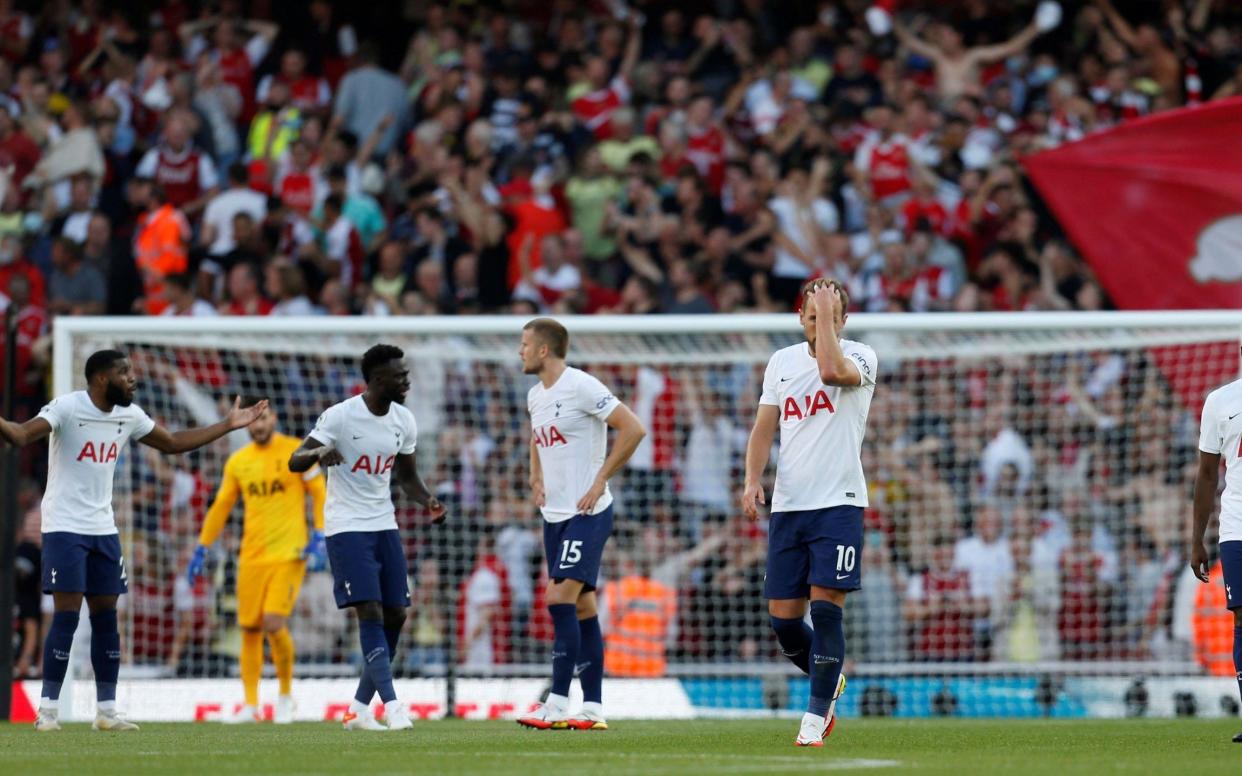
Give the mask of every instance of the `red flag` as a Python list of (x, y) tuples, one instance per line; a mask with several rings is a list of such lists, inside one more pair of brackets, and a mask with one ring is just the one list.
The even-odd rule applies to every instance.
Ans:
[[(1025, 159), (1028, 175), (1116, 304), (1125, 309), (1242, 308), (1242, 141), (1242, 97), (1158, 114)], [(1151, 349), (1151, 353), (1185, 406), (1198, 410), (1207, 391), (1238, 376), (1238, 341), (1226, 342)]]
[(1023, 163), (1032, 181), (1119, 308), (1131, 309), (1242, 308), (1242, 97), (1154, 115), (1027, 158)]

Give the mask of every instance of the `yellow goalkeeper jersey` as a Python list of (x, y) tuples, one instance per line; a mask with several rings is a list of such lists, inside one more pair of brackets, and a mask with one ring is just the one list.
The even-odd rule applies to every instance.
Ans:
[(287, 467), (288, 460), (301, 441), (275, 432), (267, 445), (261, 446), (253, 442), (233, 454), (226, 462), (220, 487), (215, 499), (208, 511), (200, 535), (200, 544), (207, 545), (214, 543), (228, 518), (239, 495), (244, 501), (244, 519), (240, 558), (241, 564), (261, 564), (291, 561), (300, 558), (308, 540), (305, 503), (307, 494), (311, 497), (315, 529), (322, 530), (326, 489), (322, 473), (316, 468), (306, 475), (290, 472)]

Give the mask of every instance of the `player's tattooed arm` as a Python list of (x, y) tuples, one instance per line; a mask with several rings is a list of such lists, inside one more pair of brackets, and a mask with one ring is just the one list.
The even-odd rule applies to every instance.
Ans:
[(144, 444), (166, 454), (179, 454), (197, 449), (222, 437), (231, 431), (245, 427), (259, 418), (268, 407), (267, 399), (260, 401), (250, 407), (242, 408), (240, 404), (240, 397), (237, 397), (227, 416), (222, 420), (214, 424), (171, 432), (157, 424), (150, 433), (139, 440)]
[(395, 467), (398, 481), (407, 497), (426, 509), (431, 513), (434, 523), (442, 523), (446, 517), (446, 510), (422, 480), (417, 468), (416, 453), (406, 455), (400, 454), (396, 456)]
[(40, 440), (48, 436), (52, 430), (51, 426), (47, 420), (41, 417), (36, 417), (21, 424), (16, 423), (0, 418), (0, 438), (10, 445), (21, 447)]
[(1212, 513), (1215, 509), (1220, 465), (1220, 455), (1201, 451), (1199, 453), (1199, 465), (1194, 485), (1193, 522), (1190, 552), (1190, 565), (1193, 573), (1202, 582), (1209, 582), (1209, 558), (1204, 542), (1207, 527)]
[(331, 467), (341, 464), (344, 460), (339, 451), (334, 448), (325, 446), (317, 439), (308, 436), (291, 456), (288, 465), (289, 472), (300, 473), (308, 471), (317, 464), (324, 467)]

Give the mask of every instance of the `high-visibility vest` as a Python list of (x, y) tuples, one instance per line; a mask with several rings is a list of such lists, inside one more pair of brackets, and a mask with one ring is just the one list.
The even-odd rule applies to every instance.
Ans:
[(186, 247), (191, 235), (190, 226), (184, 215), (170, 204), (164, 204), (155, 211), (144, 216), (139, 225), (135, 241), (135, 262), (143, 279), (148, 314), (158, 314), (169, 304), (162, 294), (164, 276), (187, 272), (188, 258)]
[(1234, 616), (1228, 609), (1222, 566), (1218, 563), (1210, 574), (1208, 583), (1198, 585), (1192, 616), (1192, 640), (1196, 659), (1210, 674), (1218, 676), (1235, 676), (1233, 657)]
[(606, 586), (606, 592), (611, 624), (605, 643), (605, 669), (609, 675), (629, 677), (660, 677), (666, 673), (666, 642), (676, 614), (676, 594), (673, 589), (648, 578), (634, 574)]
[[(298, 137), (298, 131), (287, 125), (274, 125), (276, 113), (272, 111), (265, 111), (255, 116), (251, 124), (247, 142), (249, 155), (253, 159), (269, 158), (278, 160), (283, 157), (287, 149)], [(290, 113), (292, 121), (295, 125), (300, 122), (300, 111), (292, 109)], [(272, 131), (277, 132), (269, 150), (267, 146), (269, 135)]]

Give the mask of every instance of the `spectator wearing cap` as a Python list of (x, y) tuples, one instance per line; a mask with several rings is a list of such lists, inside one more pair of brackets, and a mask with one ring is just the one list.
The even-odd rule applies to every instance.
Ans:
[(104, 313), (107, 299), (107, 288), (104, 277), (95, 267), (84, 264), (80, 245), (72, 239), (61, 236), (53, 242), (51, 252), (52, 270), (48, 282), (48, 311), (54, 315), (97, 315)]
[(375, 152), (385, 155), (396, 141), (398, 128), (395, 118), (405, 116), (408, 102), (404, 83), (395, 75), (378, 66), (378, 52), (372, 43), (365, 43), (359, 48), (358, 57), (359, 65), (341, 80), (334, 108), (334, 117), (339, 117), (344, 127), (359, 137), (368, 137), (386, 117), (393, 122), (385, 127), (375, 146)]

